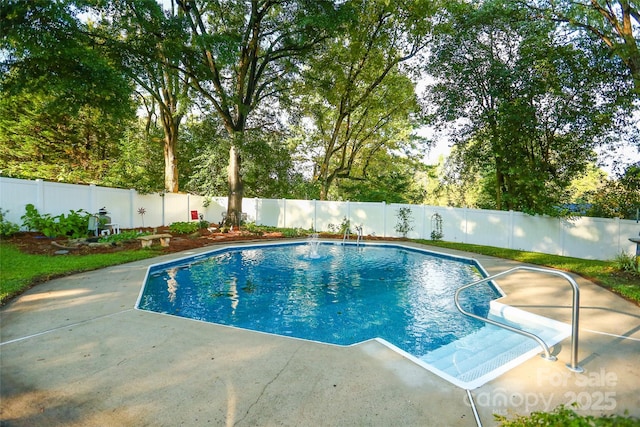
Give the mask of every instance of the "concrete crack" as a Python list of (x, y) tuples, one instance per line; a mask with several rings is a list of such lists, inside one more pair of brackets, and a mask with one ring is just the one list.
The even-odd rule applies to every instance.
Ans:
[(256, 406), (260, 400), (261, 400), (269, 386), (275, 382), (287, 368), (300, 349), (299, 345), (287, 360), (286, 362), (273, 378), (264, 385), (260, 393), (253, 403), (249, 406), (244, 415), (234, 423), (234, 426), (240, 424), (249, 414), (254, 406)]

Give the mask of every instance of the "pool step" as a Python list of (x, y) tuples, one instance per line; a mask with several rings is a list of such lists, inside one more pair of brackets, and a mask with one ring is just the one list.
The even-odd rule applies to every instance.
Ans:
[[(543, 352), (538, 343), (531, 339), (496, 326), (487, 324), (480, 329), (458, 340), (430, 352), (419, 358), (428, 368), (457, 385), (469, 389), (475, 388), (487, 382), (537, 354)], [(489, 317), (535, 334), (541, 338), (548, 346), (552, 346), (570, 335), (570, 329), (568, 325), (528, 313), (499, 304), (496, 311), (493, 307)]]

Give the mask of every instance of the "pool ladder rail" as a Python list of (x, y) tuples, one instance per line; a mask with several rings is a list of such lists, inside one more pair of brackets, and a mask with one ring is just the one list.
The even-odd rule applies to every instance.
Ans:
[(557, 360), (555, 356), (551, 355), (548, 346), (541, 338), (536, 335), (518, 328), (484, 317), (469, 312), (463, 309), (459, 302), (459, 296), (462, 291), (473, 286), (490, 281), (499, 277), (505, 276), (522, 270), (559, 276), (564, 278), (571, 284), (573, 291), (572, 322), (571, 347), (571, 363), (566, 365), (572, 372), (581, 373), (585, 370), (577, 365), (578, 339), (579, 307), (579, 287), (573, 278), (564, 272), (546, 269), (524, 266), (519, 266), (463, 286), (456, 290), (454, 298), (455, 304), (458, 310), (465, 315), (524, 336), (533, 339), (540, 345), (544, 352), (541, 356), (547, 360), (553, 361)]
[[(356, 244), (358, 247), (363, 240), (363, 236), (362, 225), (358, 226), (355, 226), (356, 233), (357, 237)], [(347, 227), (344, 232), (343, 234), (343, 238), (342, 243), (344, 245), (346, 241), (350, 238), (349, 228)]]

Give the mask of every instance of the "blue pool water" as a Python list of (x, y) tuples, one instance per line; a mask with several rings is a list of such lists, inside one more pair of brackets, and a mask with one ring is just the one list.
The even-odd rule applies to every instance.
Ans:
[[(453, 297), (456, 288), (482, 278), (478, 265), (473, 260), (448, 256), (394, 245), (341, 245), (324, 243), (319, 245), (317, 257), (311, 258), (308, 243), (228, 248), (213, 252), (204, 257), (190, 258), (151, 267), (137, 305), (140, 309), (281, 335), (341, 345), (348, 345), (374, 338), (381, 338), (417, 357), (471, 333), (484, 325), (480, 322), (460, 314), (455, 307)], [(490, 300), (500, 297), (500, 293), (491, 285), (480, 285), (465, 293), (461, 302), (465, 308), (483, 315), (487, 315)]]

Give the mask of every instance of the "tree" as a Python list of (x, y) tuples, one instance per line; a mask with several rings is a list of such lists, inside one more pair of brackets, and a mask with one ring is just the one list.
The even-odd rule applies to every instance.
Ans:
[(78, 11), (69, 0), (53, 2), (37, 0), (32, 2), (3, 2), (0, 6), (0, 18), (3, 30), (0, 46), (2, 53), (0, 87), (2, 94), (0, 105), (0, 166), (6, 175), (28, 178), (40, 178), (73, 182), (99, 182), (104, 175), (110, 159), (118, 154), (117, 141), (126, 130), (134, 111), (131, 102), (131, 87), (109, 60), (101, 56), (99, 50), (82, 35), (82, 24), (77, 17)]
[(455, 142), (460, 152), (459, 160), (467, 166), (457, 169), (471, 178), (478, 175), (492, 205), (481, 203), (482, 207), (519, 210), (530, 213), (558, 215), (556, 206), (566, 198), (566, 189), (574, 176), (582, 172), (595, 155), (593, 150), (596, 145), (605, 141), (623, 118), (617, 84), (607, 74), (609, 60), (577, 39), (567, 44), (553, 25), (537, 22), (523, 9), (508, 1), (488, 1), (479, 6), (461, 3), (450, 6), (450, 17), (433, 47), (433, 58), (427, 69), (438, 80), (431, 90), (434, 118), (439, 124), (463, 119), (462, 129)]
[(622, 177), (617, 180), (606, 180), (603, 186), (592, 191), (590, 196), (591, 204), (591, 208), (587, 211), (587, 215), (597, 217), (631, 219), (638, 219), (640, 208), (640, 165), (636, 164), (628, 167)]
[(636, 94), (640, 96), (640, 4), (633, 0), (622, 0), (612, 1), (592, 0), (583, 2), (564, 0), (525, 1), (529, 7), (539, 12), (548, 19), (566, 23), (571, 27), (583, 30), (602, 42), (610, 51), (622, 61), (629, 71), (632, 79)]
[(428, 43), (429, 28), (428, 17), (433, 13), (432, 2), (419, 1), (408, 3), (354, 0), (345, 4), (349, 19), (339, 35), (328, 41), (310, 63), (302, 85), (298, 88), (300, 97), (298, 110), (304, 118), (311, 121), (312, 125), (303, 130), (308, 134), (305, 150), (315, 156), (316, 169), (314, 178), (320, 185), (320, 200), (327, 199), (331, 185), (337, 179), (350, 178), (357, 164), (362, 168), (361, 175), (366, 175), (367, 161), (380, 150), (395, 148), (403, 139), (407, 140), (419, 110), (412, 83), (400, 70), (399, 66), (415, 57)]
[[(244, 140), (243, 179), (247, 185), (245, 195), (249, 197), (278, 198), (294, 196), (297, 177), (293, 169), (293, 162), (289, 148), (285, 144), (287, 137), (283, 130), (259, 128), (246, 131)], [(225, 172), (228, 163), (229, 139), (225, 137), (225, 131), (217, 115), (211, 115), (186, 122), (185, 146), (191, 148), (192, 152), (187, 157), (192, 159), (189, 165), (183, 168), (191, 172), (187, 188), (197, 193), (209, 195), (223, 193), (228, 185)], [(218, 141), (212, 145), (212, 140)]]
[(99, 109), (86, 105), (70, 113), (51, 107), (50, 103), (54, 102), (53, 97), (40, 94), (27, 93), (23, 91), (17, 96), (4, 95), (0, 100), (0, 169), (3, 175), (28, 179), (42, 179), (78, 183), (96, 183), (101, 181), (108, 172), (113, 159), (119, 155), (118, 141), (127, 130), (128, 122), (121, 123)]
[(277, 102), (277, 95), (283, 89), (302, 58), (327, 36), (327, 30), (335, 25), (337, 15), (332, 2), (327, 0), (261, 0), (217, 2), (198, 2), (191, 0), (178, 1), (189, 30), (189, 38), (186, 44), (185, 71), (192, 88), (206, 100), (219, 117), (230, 139), (228, 174), (228, 208), (227, 221), (233, 225), (239, 225), (244, 189), (241, 165), (241, 157), (245, 148), (245, 130), (260, 125), (251, 118), (260, 114), (264, 118)]
[(331, 194), (333, 199), (368, 202), (378, 202), (416, 204), (423, 203), (426, 193), (426, 183), (422, 183), (419, 179), (422, 174), (428, 173), (429, 167), (424, 165), (419, 161), (403, 156), (391, 155), (384, 151), (380, 151), (378, 155), (368, 161), (366, 175), (353, 179), (337, 179)]
[(161, 4), (155, 0), (114, 0), (104, 3), (100, 1), (94, 2), (94, 11), (102, 14), (97, 26), (90, 25), (90, 36), (100, 44), (102, 50), (136, 83), (141, 93), (142, 102), (146, 109), (150, 121), (157, 109), (163, 134), (164, 176), (164, 189), (168, 192), (179, 192), (178, 152), (179, 138), (179, 127), (190, 105), (188, 94), (189, 85), (188, 80), (181, 72), (181, 54), (180, 47), (183, 40), (183, 34), (175, 1), (170, 1), (168, 9), (163, 10)]

